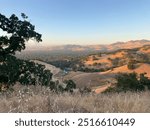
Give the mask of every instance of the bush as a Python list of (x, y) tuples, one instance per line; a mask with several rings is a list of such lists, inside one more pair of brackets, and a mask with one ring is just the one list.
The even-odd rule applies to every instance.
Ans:
[(134, 64), (130, 63), (127, 64), (128, 69), (132, 70), (136, 68), (135, 67)]
[(150, 91), (150, 79), (147, 79), (149, 78), (144, 75), (146, 74), (143, 74), (143, 73), (139, 75), (139, 78), (138, 75), (135, 73), (121, 73), (116, 76), (117, 84), (116, 82), (116, 87), (112, 88), (108, 88), (105, 92), (120, 92), (124, 91), (122, 92), (133, 91), (143, 91), (147, 89), (149, 89)]
[(141, 74), (140, 75), (140, 81), (139, 79), (140, 84), (144, 85), (145, 88), (150, 90), (150, 79), (144, 75), (147, 73), (143, 73)]
[(136, 61), (132, 60), (131, 59), (127, 65), (128, 69), (132, 70), (135, 69), (135, 65)]
[(116, 86), (118, 91), (140, 91), (144, 90), (144, 88), (143, 83), (142, 85), (139, 81), (136, 73), (128, 73), (130, 74), (125, 73), (124, 74), (120, 74), (116, 76), (117, 83)]
[(93, 60), (96, 61), (94, 60), (98, 60), (100, 59), (95, 56), (93, 56)]
[(76, 90), (76, 84), (71, 80), (66, 80), (65, 83), (66, 83), (66, 87), (65, 87), (64, 91), (71, 92), (72, 93), (75, 88)]
[(82, 87), (84, 88), (80, 88), (79, 91), (81, 94), (84, 94), (92, 92), (91, 88), (89, 87)]

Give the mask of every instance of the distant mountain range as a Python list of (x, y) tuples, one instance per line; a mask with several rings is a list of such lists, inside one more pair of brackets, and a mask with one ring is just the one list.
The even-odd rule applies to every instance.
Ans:
[(39, 50), (37, 51), (41, 50), (54, 51), (62, 51), (77, 52), (86, 52), (101, 51), (112, 51), (122, 49), (129, 49), (141, 47), (145, 45), (150, 45), (150, 40), (130, 40), (132, 41), (124, 42), (118, 42), (111, 44), (107, 45), (109, 44), (103, 45), (105, 44), (93, 45), (69, 45), (71, 44), (67, 45), (54, 46), (48, 47), (40, 47), (32, 49), (33, 50)]

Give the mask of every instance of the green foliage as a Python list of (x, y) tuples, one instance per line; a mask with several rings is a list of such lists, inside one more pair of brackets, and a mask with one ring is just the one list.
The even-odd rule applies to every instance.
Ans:
[(17, 82), (19, 82), (23, 85), (37, 85), (46, 86), (50, 88), (52, 90), (56, 92), (61, 91), (61, 92), (65, 91), (72, 92), (76, 87), (75, 83), (72, 80), (66, 81), (66, 87), (64, 88), (60, 85), (58, 81), (56, 82), (52, 81), (52, 74), (50, 70), (46, 70), (44, 65), (42, 65), (32, 62), (24, 60), (17, 59), (14, 55), (16, 51), (20, 51), (25, 49), (25, 42), (29, 41), (30, 39), (34, 39), (38, 42), (42, 41), (41, 38), (41, 34), (35, 32), (35, 27), (29, 22), (27, 20), (28, 17), (24, 14), (22, 13), (21, 15), (23, 19), (23, 21), (19, 20), (17, 16), (13, 14), (10, 18), (5, 17), (4, 15), (0, 14), (0, 28), (8, 34), (10, 36), (1, 36), (0, 39), (0, 84), (5, 84), (6, 86), (9, 85), (13, 85)]
[(87, 72), (88, 73), (95, 72), (99, 72), (106, 71), (102, 68), (100, 69), (90, 68), (86, 67), (82, 67), (78, 69), (78, 71)]
[(15, 54), (16, 51), (20, 51), (25, 49), (25, 42), (31, 40), (29, 39), (34, 39), (38, 42), (42, 41), (41, 38), (41, 34), (37, 33), (35, 30), (35, 26), (33, 25), (29, 22), (27, 20), (28, 17), (24, 14), (22, 12), (21, 16), (22, 15), (23, 20), (19, 20), (19, 18), (14, 14), (12, 15), (8, 18), (5, 16), (1, 14), (0, 15), (0, 27), (2, 30), (3, 31), (7, 33), (9, 35), (4, 36), (0, 36), (0, 61), (6, 60), (5, 59), (5, 57), (10, 54)]
[(132, 60), (128, 62), (130, 63), (127, 64), (128, 69), (132, 70), (135, 69), (135, 61)]
[(121, 73), (117, 75), (116, 78), (117, 82), (116, 87), (111, 88), (111, 87), (106, 90), (105, 92), (120, 92), (124, 91), (122, 92), (131, 91), (143, 91), (147, 89), (149, 89), (150, 91), (150, 79), (147, 79), (149, 78), (144, 75), (146, 74), (143, 74), (143, 73), (138, 76), (136, 73)]
[[(0, 82), (5, 82), (6, 84), (6, 82), (10, 85), (12, 85), (16, 83), (17, 82), (19, 82), (24, 85), (32, 85), (39, 84), (45, 86), (51, 85), (50, 84), (50, 82), (52, 78), (52, 74), (49, 70), (45, 70), (45, 66), (38, 64), (36, 64), (33, 62), (17, 59), (16, 58), (16, 57), (10, 55), (8, 56), (7, 56), (5, 61), (4, 63), (0, 65), (0, 77), (4, 77), (2, 78), (1, 78)], [(3, 78), (3, 81), (2, 80)]]
[(17, 82), (21, 83), (23, 85), (38, 85), (45, 86), (51, 89), (52, 91), (57, 92), (66, 92), (64, 91), (71, 92), (71, 94), (76, 87), (76, 84), (71, 80), (65, 81), (66, 87), (64, 87), (58, 83), (60, 82), (58, 81), (52, 81), (52, 72), (51, 74), (50, 70), (46, 70), (44, 65), (42, 65), (32, 62), (24, 60), (17, 59), (16, 57), (9, 55), (6, 59), (4, 63), (2, 64), (0, 64), (0, 83), (8, 85), (13, 85)]
[(65, 81), (66, 85), (66, 86), (64, 90), (72, 93), (74, 91), (72, 90), (76, 88), (76, 84), (71, 80), (67, 80)]
[(112, 59), (111, 61), (114, 67), (118, 66), (121, 59), (119, 58), (114, 58), (116, 59)]
[(121, 74), (117, 75), (116, 79), (117, 81), (117, 85), (116, 86), (119, 91), (123, 91), (121, 90), (126, 91), (140, 91), (144, 90), (144, 85), (139, 82), (138, 78), (136, 73), (128, 73), (130, 74), (124, 73), (126, 74)]
[(145, 88), (150, 90), (150, 79), (144, 75), (147, 73), (142, 74), (144, 73), (140, 74), (140, 81), (139, 79), (140, 84), (144, 85)]
[[(20, 65), (20, 61), (18, 60), (13, 56), (8, 55), (5, 60), (6, 61), (1, 64), (0, 65), (0, 73), (1, 77), (6, 78), (4, 79), (8, 78), (7, 79), (7, 84), (11, 85), (9, 84), (13, 84), (17, 81), (15, 80), (18, 79), (19, 75), (18, 71), (20, 66), (19, 63)], [(0, 81), (2, 83), (6, 83), (5, 81)]]

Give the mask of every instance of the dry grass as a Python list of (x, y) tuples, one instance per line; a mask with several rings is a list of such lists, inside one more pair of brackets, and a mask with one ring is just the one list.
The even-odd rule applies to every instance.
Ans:
[(57, 113), (62, 112), (71, 113), (92, 112), (90, 113), (97, 112), (128, 112), (134, 112), (132, 113), (141, 112), (150, 112), (150, 92), (132, 93), (124, 93), (116, 94), (118, 93), (106, 94), (98, 94), (100, 95), (92, 94), (82, 94), (78, 93), (70, 94), (66, 93), (62, 94), (56, 94), (47, 89), (38, 87), (39, 88), (30, 87), (30, 89), (26, 87), (22, 86), (22, 89), (19, 88), (11, 94), (7, 93), (3, 94), (0, 95), (0, 112), (21, 112), (34, 113), (32, 112), (45, 113), (49, 112), (52, 113)]

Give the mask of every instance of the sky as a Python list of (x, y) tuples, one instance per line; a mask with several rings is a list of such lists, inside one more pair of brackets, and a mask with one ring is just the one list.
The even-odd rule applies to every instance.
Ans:
[[(48, 46), (54, 45), (75, 44), (85, 45), (100, 44), (108, 44), (120, 41), (124, 41), (146, 39), (150, 39), (150, 0), (0, 0), (0, 13), (8, 17), (12, 14), (16, 14), (19, 18), (21, 13), (25, 13), (29, 17), (29, 21), (36, 26), (36, 31), (42, 34), (43, 45)], [(3, 33), (0, 31), (0, 35)]]

